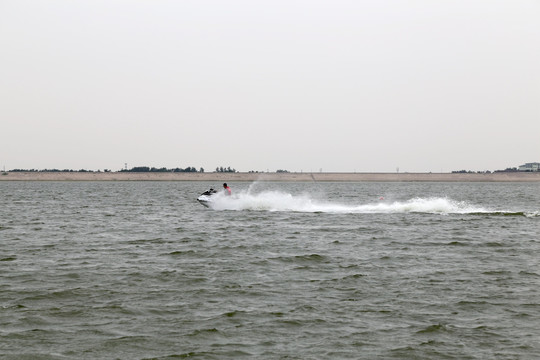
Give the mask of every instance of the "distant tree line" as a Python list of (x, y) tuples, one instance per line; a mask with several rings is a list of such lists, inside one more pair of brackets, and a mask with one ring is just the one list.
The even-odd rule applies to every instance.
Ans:
[[(508, 172), (524, 172), (524, 170), (519, 170), (518, 168), (514, 167), (510, 168), (507, 168), (503, 170), (496, 170), (492, 171), (495, 173)], [(484, 173), (488, 174), (492, 172), (490, 171), (472, 171), (464, 170), (460, 170), (458, 171), (452, 171), (452, 173)]]
[[(35, 169), (11, 169), (13, 170), (9, 170), (9, 172), (101, 172), (101, 170), (97, 170), (97, 171), (92, 170), (80, 169), (81, 170), (65, 169), (62, 170), (58, 169), (43, 169), (39, 170)], [(106, 169), (102, 172), (111, 172), (111, 170)]]
[[(135, 167), (129, 170), (119, 170), (122, 172), (198, 172), (203, 173), (206, 171), (202, 167), (198, 170), (194, 167), (187, 167), (183, 169), (181, 168), (168, 169), (164, 167), (162, 168), (149, 167), (145, 166)], [(230, 166), (225, 168), (221, 166), (216, 168), (215, 172), (228, 173), (234, 173), (238, 171)]]
[(488, 174), (492, 172), (488, 170), (484, 171), (472, 171), (464, 170), (460, 170), (458, 171), (452, 171), (452, 173), (468, 173), (473, 174), (471, 173)]
[(129, 169), (123, 169), (119, 171), (121, 172), (204, 172), (204, 169), (202, 167), (198, 170), (194, 167), (187, 167), (184, 169), (180, 168), (176, 168), (170, 169), (164, 167), (160, 168), (151, 167), (145, 166), (140, 166), (138, 167), (134, 167), (128, 170)]
[(514, 167), (512, 168), (507, 168), (504, 170), (496, 170), (493, 172), (516, 172), (521, 171), (517, 169), (519, 168)]
[[(199, 172), (204, 174), (205, 170), (202, 166), (198, 170), (194, 167), (189, 166), (185, 168), (170, 168), (163, 167), (159, 168), (146, 166), (137, 166), (130, 169), (122, 169), (118, 172), (155, 172), (194, 173)], [(66, 169), (61, 170), (59, 169), (44, 169), (40, 170), (34, 169), (14, 169), (8, 171), (13, 172), (101, 172), (101, 170), (93, 171), (95, 170), (88, 170), (82, 169), (78, 170)], [(221, 166), (216, 168), (215, 172), (226, 173), (235, 173), (238, 171), (235, 169), (230, 167), (223, 167)], [(105, 169), (104, 172), (111, 172), (111, 170)]]
[[(118, 172), (204, 172), (204, 169), (202, 167), (198, 170), (194, 167), (188, 167), (184, 169), (180, 168), (167, 169), (166, 167), (160, 168), (151, 167), (143, 166), (138, 167), (134, 167), (130, 169), (122, 169)], [(34, 169), (14, 169), (8, 171), (13, 172), (101, 172), (101, 170), (93, 171), (95, 170), (91, 170), (79, 169), (81, 170), (65, 169), (62, 170), (58, 169), (44, 169), (40, 170)], [(112, 172), (108, 168), (102, 171), (105, 172)]]

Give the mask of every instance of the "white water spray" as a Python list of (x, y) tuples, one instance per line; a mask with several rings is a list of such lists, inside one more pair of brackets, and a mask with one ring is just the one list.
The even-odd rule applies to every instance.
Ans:
[(253, 193), (253, 185), (245, 192), (240, 192), (231, 196), (217, 195), (211, 205), (213, 210), (237, 210), (272, 211), (314, 212), (331, 213), (424, 213), (447, 214), (488, 213), (493, 211), (461, 201), (457, 201), (443, 197), (415, 198), (409, 200), (389, 202), (381, 201), (358, 205), (344, 204), (328, 201), (315, 200), (309, 194), (295, 195), (278, 191), (265, 191), (258, 193)]

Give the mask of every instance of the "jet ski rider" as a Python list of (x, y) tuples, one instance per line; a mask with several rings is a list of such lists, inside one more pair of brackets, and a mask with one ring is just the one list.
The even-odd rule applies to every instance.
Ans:
[(231, 195), (231, 190), (229, 186), (228, 187), (227, 183), (223, 183), (223, 187), (226, 195)]

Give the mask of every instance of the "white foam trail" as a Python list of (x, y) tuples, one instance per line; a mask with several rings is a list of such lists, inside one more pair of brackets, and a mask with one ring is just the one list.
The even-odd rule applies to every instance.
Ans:
[(455, 201), (444, 197), (422, 198), (416, 198), (405, 201), (386, 202), (382, 201), (360, 205), (344, 204), (315, 200), (308, 195), (294, 195), (278, 191), (266, 191), (255, 194), (248, 191), (234, 194), (233, 196), (226, 196), (222, 194), (217, 194), (211, 206), (214, 210), (254, 210), (277, 211), (313, 212), (336, 213), (426, 213), (449, 214), (484, 213), (489, 213), (489, 210), (460, 201)]
[(475, 206), (462, 201), (456, 201), (446, 198), (433, 197), (431, 198), (415, 198), (402, 202), (398, 201), (390, 203), (386, 203), (382, 202), (378, 204), (370, 204), (357, 207), (366, 212), (399, 213), (410, 213), (414, 212), (423, 213), (454, 214), (479, 213), (486, 213), (491, 212), (484, 208)]

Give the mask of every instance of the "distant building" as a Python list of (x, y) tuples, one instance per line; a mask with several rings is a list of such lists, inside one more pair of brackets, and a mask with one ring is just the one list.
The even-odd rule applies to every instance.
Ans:
[(540, 171), (540, 163), (536, 162), (532, 163), (527, 163), (523, 165), (519, 166), (519, 171)]

